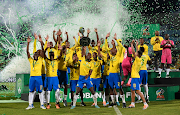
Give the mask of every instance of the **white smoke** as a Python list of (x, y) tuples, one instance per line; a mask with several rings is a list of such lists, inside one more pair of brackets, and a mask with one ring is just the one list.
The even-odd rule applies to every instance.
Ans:
[[(68, 0), (62, 2), (53, 0), (44, 0), (36, 2), (31, 0), (24, 0), (26, 1), (19, 2), (16, 5), (12, 4), (5, 8), (11, 8), (13, 14), (10, 20), (11, 23), (16, 23), (20, 20), (17, 15), (16, 10), (18, 11), (20, 16), (26, 15), (26, 17), (22, 18), (24, 22), (31, 20), (33, 25), (32, 26), (32, 32), (36, 32), (42, 35), (42, 39), (48, 34), (50, 37), (49, 41), (53, 41), (54, 42), (52, 36), (54, 28), (56, 30), (61, 29), (63, 33), (63, 40), (67, 39), (64, 33), (66, 30), (69, 34), (69, 40), (72, 46), (74, 43), (73, 35), (74, 36), (78, 37), (77, 34), (80, 27), (84, 27), (85, 29), (90, 28), (91, 32), (89, 37), (96, 40), (96, 35), (94, 31), (94, 27), (98, 28), (99, 38), (104, 38), (108, 32), (111, 32), (111, 36), (110, 41), (115, 32), (118, 38), (122, 38), (123, 36), (124, 24), (128, 22), (130, 17), (127, 11), (123, 7), (119, 1), (120, 0), (100, 0), (95, 2), (91, 1), (87, 1), (77, 0), (76, 1)], [(29, 73), (30, 67), (26, 54), (26, 45), (23, 49), (24, 52), (22, 56), (18, 56), (13, 58), (0, 74), (0, 80), (3, 80), (9, 77), (15, 77), (17, 73)], [(31, 56), (33, 51), (33, 40), (30, 44), (30, 50)], [(4, 10), (5, 6), (8, 6), (3, 4), (3, 9), (1, 5), (0, 9)], [(37, 49), (40, 49), (40, 45), (37, 41)], [(6, 13), (6, 21), (9, 21), (8, 15)], [(86, 36), (86, 31), (85, 34)]]

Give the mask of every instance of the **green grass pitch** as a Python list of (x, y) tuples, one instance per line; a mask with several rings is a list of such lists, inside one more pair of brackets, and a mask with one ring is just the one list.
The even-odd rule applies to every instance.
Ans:
[[(97, 109), (91, 106), (92, 103), (88, 102), (86, 102), (87, 106), (83, 107), (79, 106), (80, 104), (81, 103), (77, 103), (77, 105), (75, 109), (71, 110), (69, 105), (68, 107), (64, 107), (62, 103), (61, 102), (61, 107), (60, 109), (56, 109), (55, 107), (55, 103), (51, 103), (51, 108), (48, 110), (44, 110), (40, 109), (40, 105), (39, 102), (35, 102), (34, 104), (35, 108), (31, 110), (27, 110), (25, 109), (28, 105), (28, 103), (0, 103), (0, 115), (60, 115), (58, 114), (65, 115), (116, 115), (114, 108), (103, 107), (101, 102), (98, 102), (98, 105), (102, 108), (98, 109)], [(149, 103), (149, 108), (146, 110), (142, 110), (143, 105), (142, 103), (138, 104), (137, 103), (135, 108), (122, 108), (122, 103), (119, 107), (118, 105), (118, 108), (122, 114), (123, 115), (179, 115), (180, 113), (180, 100), (175, 100), (171, 101), (153, 101)], [(127, 107), (130, 103), (131, 102), (127, 102)], [(70, 104), (69, 102), (68, 105)]]

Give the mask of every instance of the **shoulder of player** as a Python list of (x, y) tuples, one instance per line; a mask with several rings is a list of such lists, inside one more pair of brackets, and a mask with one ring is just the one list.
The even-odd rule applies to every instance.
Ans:
[(136, 55), (135, 60), (139, 60), (141, 59), (137, 56)]
[(144, 47), (149, 47), (145, 44), (143, 44)]
[(155, 39), (156, 36), (152, 36), (154, 37), (151, 37), (151, 39)]
[(31, 56), (27, 59), (30, 61), (34, 60)]

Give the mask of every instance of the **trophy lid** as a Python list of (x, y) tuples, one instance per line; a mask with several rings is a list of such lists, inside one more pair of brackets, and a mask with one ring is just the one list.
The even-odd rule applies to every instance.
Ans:
[(90, 38), (86, 37), (82, 37), (80, 40), (80, 45), (83, 46), (89, 46), (90, 42)]

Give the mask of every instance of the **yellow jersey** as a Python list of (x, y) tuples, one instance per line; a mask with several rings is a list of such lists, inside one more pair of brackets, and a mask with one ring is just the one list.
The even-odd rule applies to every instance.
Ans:
[(45, 62), (44, 58), (43, 57), (42, 69), (42, 74), (46, 74), (45, 65), (46, 67)]
[(58, 70), (65, 71), (67, 71), (66, 62), (68, 61), (65, 61), (69, 59), (65, 57), (67, 56), (64, 54), (63, 53), (59, 61), (58, 66)]
[(61, 45), (61, 46), (65, 46), (66, 44), (65, 40)]
[(48, 54), (48, 58), (50, 58), (49, 53), (50, 52), (54, 52), (54, 59), (57, 59), (59, 55), (58, 54), (59, 52), (57, 48), (48, 48), (47, 50)]
[(75, 45), (73, 47), (69, 48), (67, 48), (66, 53), (66, 59), (67, 57), (66, 61), (68, 58), (69, 61), (73, 61), (72, 56), (73, 58), (73, 53), (77, 52), (75, 50), (77, 45), (77, 41), (75, 39)]
[(30, 72), (30, 76), (41, 76), (42, 74), (42, 66), (43, 60), (44, 58), (40, 57), (42, 56), (39, 56), (37, 61), (30, 57), (29, 59), (28, 57), (28, 59), (30, 63), (30, 68), (31, 68)]
[(98, 61), (93, 60), (91, 61), (93, 68), (92, 66), (92, 70), (93, 70), (91, 75), (90, 78), (101, 78), (101, 66), (103, 62), (101, 61), (103, 60), (96, 60)]
[(76, 46), (76, 52), (79, 59), (80, 61), (82, 58), (82, 47), (78, 46), (77, 48)]
[[(163, 40), (163, 37), (160, 36), (155, 36), (151, 38), (151, 45), (153, 45), (153, 51), (158, 51), (163, 49), (164, 48), (160, 48), (160, 45)], [(157, 42), (155, 41), (157, 37), (159, 38), (159, 41)]]
[(120, 58), (119, 62), (120, 61), (121, 64), (123, 61), (126, 49), (123, 47), (122, 52)]
[(80, 70), (80, 61), (79, 61), (74, 64), (72, 63), (74, 62), (67, 62), (74, 65), (75, 67), (71, 68), (70, 69), (70, 80), (79, 80)]
[(147, 56), (148, 54), (148, 46), (145, 44), (141, 45), (138, 45), (138, 48), (140, 51), (140, 47), (144, 47), (144, 52)]
[(70, 60), (68, 61), (72, 61), (73, 51), (71, 51), (71, 48), (67, 48), (66, 52), (66, 56), (65, 61)]
[(108, 76), (109, 74), (110, 61), (108, 58), (108, 61), (106, 57), (106, 60), (103, 61), (105, 62), (103, 75)]
[(46, 58), (45, 60), (46, 64), (46, 76), (49, 77), (56, 77), (57, 75), (58, 64), (58, 60), (57, 59), (52, 61)]
[(102, 45), (102, 49), (101, 53), (103, 57), (102, 56), (103, 60), (106, 60), (107, 58), (107, 53), (111, 52), (110, 51), (110, 47), (109, 49), (107, 39), (105, 39), (105, 44)]
[(109, 73), (118, 73), (119, 71), (119, 63), (120, 65), (119, 60), (119, 55), (116, 54), (115, 56), (110, 55), (110, 62)]
[(120, 44), (119, 39), (116, 40), (118, 45), (116, 46), (117, 52), (116, 56), (117, 55), (119, 55), (119, 58), (121, 56), (123, 47), (121, 43)]
[(135, 61), (133, 63), (131, 71), (131, 78), (140, 78), (139, 72), (141, 68), (141, 59), (137, 56), (136, 55)]
[(90, 52), (92, 56), (93, 52), (99, 53), (98, 52), (98, 46), (95, 46), (93, 47), (89, 45), (88, 47), (89, 49), (89, 54)]
[(151, 60), (149, 56), (144, 53), (143, 53), (140, 59), (141, 59), (141, 69), (139, 70), (147, 70), (146, 64), (148, 63), (146, 62)]
[[(45, 61), (43, 57), (42, 70), (42, 74), (46, 74), (45, 67)], [(33, 55), (36, 51), (36, 38), (34, 41), (34, 44)], [(44, 51), (45, 50), (47, 46), (47, 42), (46, 40), (44, 47)]]
[(81, 76), (85, 76), (88, 75), (90, 70), (93, 70), (92, 66), (93, 67), (92, 63), (85, 60), (85, 56), (83, 57), (82, 58), (80, 65), (80, 74)]

